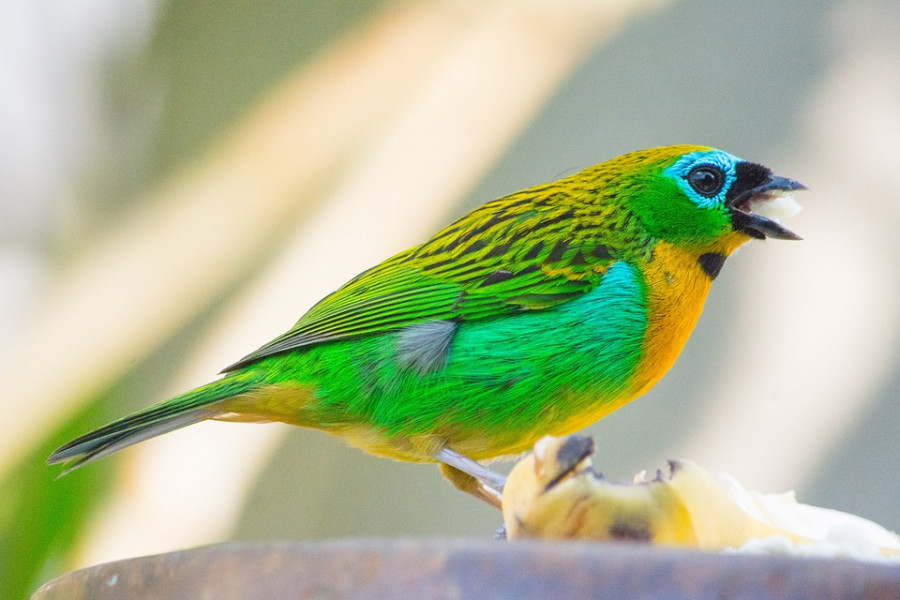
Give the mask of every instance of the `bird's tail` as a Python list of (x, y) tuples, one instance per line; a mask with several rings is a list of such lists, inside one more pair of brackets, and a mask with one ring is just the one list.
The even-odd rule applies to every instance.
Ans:
[(223, 412), (214, 405), (223, 400), (249, 392), (257, 388), (260, 382), (250, 374), (244, 373), (228, 376), (123, 418), (79, 437), (58, 448), (47, 460), (48, 464), (75, 462), (63, 471), (63, 475), (87, 463), (137, 443), (201, 421), (219, 416)]

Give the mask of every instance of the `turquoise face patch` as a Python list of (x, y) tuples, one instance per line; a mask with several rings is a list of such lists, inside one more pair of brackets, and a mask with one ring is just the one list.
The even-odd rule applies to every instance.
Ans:
[[(721, 208), (724, 204), (726, 196), (736, 177), (735, 168), (736, 164), (743, 161), (741, 159), (721, 150), (691, 152), (684, 155), (677, 161), (663, 172), (666, 176), (673, 178), (689, 199), (701, 208)], [(702, 167), (711, 167), (721, 170), (725, 177), (724, 184), (716, 194), (711, 196), (704, 195), (695, 190), (689, 180), (691, 173)]]

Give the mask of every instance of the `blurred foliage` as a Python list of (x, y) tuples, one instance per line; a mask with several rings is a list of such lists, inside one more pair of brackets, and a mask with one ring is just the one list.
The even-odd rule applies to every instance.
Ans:
[(10, 599), (25, 598), (42, 583), (66, 569), (72, 549), (77, 543), (91, 515), (102, 506), (102, 499), (112, 486), (113, 461), (81, 477), (56, 478), (60, 470), (46, 466), (46, 457), (61, 444), (84, 432), (109, 414), (108, 403), (99, 398), (46, 438), (40, 446), (34, 448), (16, 467), (5, 473), (0, 481), (0, 549), (0, 598)]

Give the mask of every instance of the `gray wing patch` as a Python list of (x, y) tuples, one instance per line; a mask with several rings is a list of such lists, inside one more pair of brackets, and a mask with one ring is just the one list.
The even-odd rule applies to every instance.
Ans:
[(449, 355), (450, 347), (458, 325), (455, 321), (445, 320), (438, 320), (410, 325), (400, 330), (397, 335), (397, 357), (401, 366), (423, 373), (430, 373), (440, 370), (446, 365)]

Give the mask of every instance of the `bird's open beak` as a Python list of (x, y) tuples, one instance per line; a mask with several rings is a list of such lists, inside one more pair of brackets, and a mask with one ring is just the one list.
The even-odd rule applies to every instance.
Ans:
[(758, 239), (772, 238), (790, 240), (799, 240), (803, 238), (784, 227), (777, 219), (781, 216), (791, 216), (801, 209), (793, 199), (793, 192), (808, 189), (798, 181), (782, 177), (771, 175), (766, 182), (743, 193), (729, 204), (732, 217), (732, 225), (734, 229)]

